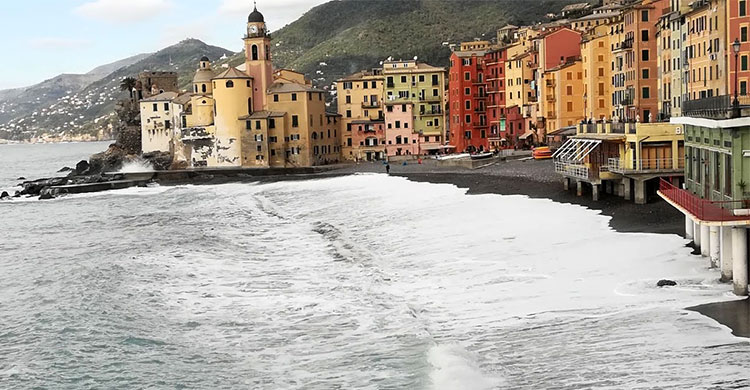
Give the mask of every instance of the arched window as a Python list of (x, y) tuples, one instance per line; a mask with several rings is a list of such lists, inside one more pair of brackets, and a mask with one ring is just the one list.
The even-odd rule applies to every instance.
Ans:
[(234, 85), (233, 81), (229, 80), (226, 83), (226, 87), (229, 88), (233, 88), (234, 86)]
[(265, 58), (267, 60), (271, 59), (270, 58), (270, 49), (268, 45), (266, 45)]
[(197, 85), (194, 85), (194, 92), (197, 93), (198, 92), (198, 88)]
[(206, 84), (202, 84), (202, 92), (205, 93), (207, 92)]
[(251, 52), (252, 50), (251, 59), (254, 60), (258, 60), (258, 49), (257, 45), (252, 45)]
[(252, 98), (248, 98), (248, 114), (251, 115), (253, 113)]

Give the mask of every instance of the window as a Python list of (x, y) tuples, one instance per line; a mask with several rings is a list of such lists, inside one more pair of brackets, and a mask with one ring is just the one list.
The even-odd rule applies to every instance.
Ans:
[(255, 123), (255, 128), (256, 130), (260, 130), (261, 128), (261, 122), (260, 120), (256, 120)]
[(246, 130), (251, 130), (252, 128), (252, 121), (246, 121)]
[(645, 68), (647, 69), (642, 69), (642, 79), (648, 79), (649, 77), (649, 69)]
[(642, 10), (641, 13), (641, 21), (646, 22), (649, 20), (649, 11), (647, 10)]
[[(256, 134), (255, 137), (254, 136), (256, 142), (262, 142), (263, 140), (263, 135), (261, 134)], [(259, 145), (258, 147), (260, 147)], [(259, 150), (260, 152), (260, 149)]]
[(437, 75), (432, 75), (432, 84), (433, 86), (437, 86), (439, 83), (439, 76)]
[(645, 41), (644, 42), (649, 40), (648, 30), (641, 30), (641, 41)]
[(233, 88), (234, 86), (234, 84), (232, 80), (228, 80), (226, 83), (226, 88)]
[(425, 76), (423, 75), (419, 75), (419, 82), (421, 83), (425, 81)]
[(739, 82), (739, 91), (738, 93), (743, 96), (748, 95), (748, 88), (747, 81), (743, 81), (745, 80)]
[[(377, 87), (377, 83), (376, 81), (372, 81), (371, 84), (371, 88), (376, 89)], [(322, 94), (321, 95), (322, 97)]]
[(573, 102), (567, 102), (567, 110), (568, 112), (572, 112), (573, 110)]
[(345, 82), (343, 83), (343, 87), (346, 91), (348, 89), (352, 89), (352, 87), (353, 83), (351, 82)]
[(645, 49), (643, 49), (641, 55), (641, 60), (644, 61), (648, 61), (649, 59), (649, 50)]
[(363, 84), (363, 89), (368, 89), (369, 83), (366, 81), (365, 81), (361, 84)]
[(644, 99), (649, 99), (650, 97), (650, 91), (649, 87), (643, 87), (642, 90), (642, 96), (640, 96)]
[(165, 120), (165, 128), (167, 129), (171, 129), (172, 125), (171, 127), (171, 121), (169, 120)]
[(297, 101), (297, 95), (296, 93), (292, 93), (291, 96), (291, 100), (293, 101)]
[(154, 103), (152, 109), (153, 107), (153, 112), (157, 112), (158, 110), (158, 104), (156, 103)]
[(405, 76), (401, 76), (401, 81), (402, 83), (406, 83), (407, 81), (407, 77)]
[(470, 110), (471, 108), (471, 102), (468, 100), (466, 100), (465, 103), (465, 108), (466, 110)]
[(347, 118), (351, 118), (352, 116), (352, 112), (351, 110), (347, 110), (346, 112), (346, 116)]
[(470, 80), (470, 72), (465, 72), (464, 75), (464, 80), (466, 80), (466, 81)]
[(271, 129), (275, 129), (275, 119), (271, 118), (269, 118), (269, 123), (268, 128)]
[(467, 124), (471, 123), (471, 115), (466, 115), (465, 118), (465, 123), (467, 123)]
[(744, 26), (740, 28), (740, 41), (743, 42), (747, 42), (748, 40), (748, 27), (746, 26)]
[(275, 102), (279, 102), (279, 96), (278, 94), (274, 94), (273, 97), (273, 101)]
[(293, 115), (292, 118), (292, 127), (297, 128), (295, 127), (299, 127), (299, 122), (298, 117), (297, 115)]
[(258, 53), (258, 49), (257, 45), (252, 45), (251, 52), (251, 57), (253, 61), (257, 61), (259, 58)]
[(739, 11), (739, 16), (746, 16), (747, 14), (746, 0), (739, 0), (739, 8), (738, 13)]
[(566, 92), (568, 96), (572, 96), (573, 94), (573, 87), (571, 86), (567, 86), (566, 88)]
[(732, 195), (732, 166), (731, 155), (724, 154), (724, 194), (729, 197), (733, 196)]
[(203, 93), (205, 93), (207, 90), (207, 88), (205, 84), (202, 84), (202, 88), (201, 88)]
[(740, 69), (743, 71), (747, 71), (749, 67), (749, 66), (748, 62), (749, 58), (747, 55), (744, 55), (740, 56), (740, 65), (741, 63)]
[(345, 99), (345, 103), (347, 104), (351, 104), (351, 96), (346, 96)]
[(169, 103), (164, 103), (164, 109), (165, 111), (169, 111), (170, 110)]

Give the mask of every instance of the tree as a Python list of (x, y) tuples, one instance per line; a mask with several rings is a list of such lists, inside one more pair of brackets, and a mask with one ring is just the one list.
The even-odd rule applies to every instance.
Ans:
[(122, 80), (122, 81), (120, 85), (120, 90), (124, 91), (128, 91), (130, 95), (130, 99), (133, 100), (134, 96), (134, 89), (136, 86), (136, 79), (132, 77), (127, 77)]

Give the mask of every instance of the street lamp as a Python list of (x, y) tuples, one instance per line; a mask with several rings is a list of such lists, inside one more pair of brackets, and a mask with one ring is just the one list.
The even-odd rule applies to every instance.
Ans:
[(739, 104), (738, 95), (738, 74), (739, 70), (738, 65), (738, 59), (740, 48), (740, 42), (738, 38), (736, 38), (732, 45), (732, 49), (734, 53), (735, 57), (735, 72), (734, 76), (735, 80), (734, 99), (732, 103), (732, 117), (736, 118), (740, 116)]

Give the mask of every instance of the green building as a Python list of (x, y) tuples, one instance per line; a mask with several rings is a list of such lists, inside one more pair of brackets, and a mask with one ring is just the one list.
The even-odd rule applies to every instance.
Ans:
[(411, 104), (413, 114), (411, 127), (414, 133), (419, 135), (419, 141), (422, 151), (435, 151), (444, 146), (446, 125), (445, 76), (447, 70), (412, 60), (407, 61), (385, 61), (383, 65), (384, 87), (384, 98), (387, 104)]

